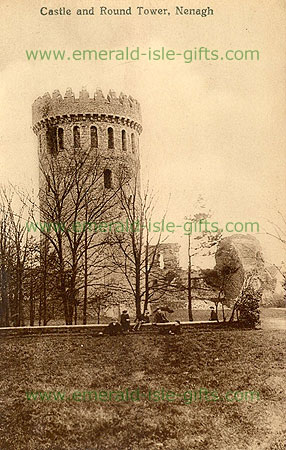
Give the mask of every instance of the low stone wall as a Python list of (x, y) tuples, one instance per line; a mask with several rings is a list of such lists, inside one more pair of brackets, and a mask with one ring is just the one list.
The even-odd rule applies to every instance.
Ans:
[[(80, 334), (91, 335), (97, 335), (101, 332), (105, 332), (108, 324), (90, 324), (86, 325), (70, 325), (48, 326), (44, 326), (10, 327), (0, 328), (0, 336), (4, 337), (7, 336), (17, 336), (42, 335), (50, 335), (54, 334), (61, 335), (69, 334), (76, 335)], [(197, 322), (181, 322), (181, 326), (183, 330), (190, 329), (209, 329), (224, 328), (230, 324), (213, 321), (205, 321)], [(176, 323), (174, 322), (169, 322), (167, 323), (153, 324), (151, 323), (142, 325), (140, 332), (153, 333), (159, 332), (163, 328), (167, 328)], [(131, 324), (132, 327), (135, 324)]]

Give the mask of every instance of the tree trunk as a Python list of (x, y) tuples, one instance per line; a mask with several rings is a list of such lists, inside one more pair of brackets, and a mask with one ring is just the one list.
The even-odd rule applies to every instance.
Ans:
[(140, 264), (137, 263), (136, 266), (136, 273), (135, 277), (136, 277), (135, 283), (136, 281), (136, 287), (135, 292), (136, 296), (135, 298), (136, 314), (136, 318), (140, 320), (141, 318), (141, 298), (140, 279)]
[(31, 287), (30, 296), (30, 326), (34, 326), (35, 315), (35, 311), (34, 296), (33, 290)]
[[(47, 324), (47, 295), (46, 274), (45, 272), (44, 281), (43, 289), (42, 306), (41, 304), (42, 309), (43, 319), (43, 325), (46, 326)], [(46, 273), (46, 270), (45, 271)]]
[(230, 319), (229, 318), (229, 322), (233, 322), (234, 316), (236, 309), (236, 305), (234, 305), (233, 308)]
[(42, 314), (42, 293), (40, 289), (39, 304), (38, 318), (38, 322), (39, 326), (41, 326)]
[(66, 286), (66, 282), (65, 278), (66, 278), (64, 269), (64, 265), (61, 255), (60, 257), (59, 271), (60, 283), (60, 290), (61, 296), (63, 303), (64, 309), (64, 313), (66, 325), (71, 325), (69, 309), (69, 303), (67, 297)]
[(85, 244), (84, 251), (84, 289), (83, 308), (83, 324), (86, 325), (87, 323), (87, 294), (88, 274), (88, 264), (87, 245), (87, 228), (85, 231), (85, 235), (84, 246)]
[(224, 306), (223, 301), (222, 304), (222, 308), (223, 320), (225, 323), (226, 320)]
[(43, 325), (46, 326), (47, 324), (47, 277), (48, 273), (47, 270), (48, 254), (47, 241), (45, 237), (44, 243), (42, 251), (41, 267), (42, 273), (41, 293), (40, 300), (40, 318), (39, 316), (40, 323), (43, 319)]
[(75, 301), (74, 310), (74, 324), (77, 325), (77, 304)]
[(215, 302), (215, 307), (217, 322), (219, 322), (218, 315), (218, 302)]
[(29, 300), (30, 305), (29, 310), (30, 322), (30, 326), (34, 326), (35, 314), (35, 309), (34, 294), (32, 269), (32, 264), (30, 267), (30, 291)]
[(71, 324), (70, 321), (69, 306), (68, 305), (66, 289), (65, 284), (65, 275), (61, 273), (60, 276), (60, 285), (61, 295), (64, 307), (64, 312), (66, 325), (70, 325)]
[[(72, 270), (72, 274), (70, 283), (69, 296), (68, 298), (69, 306), (70, 324), (72, 324), (76, 308), (77, 308), (76, 289), (76, 274), (77, 270), (76, 266), (73, 266)], [(77, 316), (76, 319), (77, 321)]]
[(3, 263), (1, 266), (1, 288), (2, 308), (2, 313), (0, 318), (1, 322), (1, 325), (4, 326), (8, 327), (9, 325), (9, 306), (8, 287), (7, 272), (5, 267)]
[(189, 321), (193, 321), (192, 302), (191, 280), (191, 239), (189, 234), (188, 236), (188, 309)]
[(20, 326), (25, 326), (24, 314), (23, 307), (23, 296), (22, 279), (22, 275), (20, 278), (20, 284), (19, 301), (19, 320)]
[(147, 311), (149, 300), (149, 273), (148, 269), (149, 253), (149, 246), (148, 239), (146, 244), (145, 261), (145, 297), (143, 313), (144, 315), (145, 311)]

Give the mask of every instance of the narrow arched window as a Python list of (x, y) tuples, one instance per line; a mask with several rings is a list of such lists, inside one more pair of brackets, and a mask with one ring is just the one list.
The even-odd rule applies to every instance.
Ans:
[(97, 128), (95, 126), (91, 126), (90, 130), (91, 146), (92, 147), (97, 148), (98, 146), (98, 139)]
[(112, 173), (110, 169), (105, 169), (104, 172), (104, 187), (108, 189), (110, 189), (112, 186)]
[(127, 150), (127, 138), (126, 131), (124, 130), (122, 130), (122, 150), (125, 151)]
[(133, 132), (131, 135), (131, 142), (132, 152), (134, 153), (136, 149), (136, 145), (135, 136)]
[(114, 132), (113, 128), (109, 127), (108, 130), (108, 147), (109, 149), (113, 149), (114, 147)]
[(64, 149), (64, 132), (63, 128), (58, 128), (58, 147), (60, 150)]
[(55, 155), (57, 154), (57, 135), (56, 128), (54, 127), (48, 127), (47, 131), (46, 132), (46, 141), (47, 149), (50, 154)]
[(76, 125), (73, 129), (73, 134), (74, 146), (75, 148), (79, 148), (80, 146), (80, 128), (77, 126)]

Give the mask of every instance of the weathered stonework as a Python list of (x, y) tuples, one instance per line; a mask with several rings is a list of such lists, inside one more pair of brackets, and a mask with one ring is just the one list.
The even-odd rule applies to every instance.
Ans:
[(140, 134), (142, 130), (141, 123), (141, 112), (139, 103), (136, 100), (121, 93), (119, 97), (111, 90), (105, 99), (104, 95), (98, 88), (92, 99), (86, 90), (82, 90), (77, 99), (70, 88), (68, 88), (64, 97), (56, 89), (51, 96), (47, 93), (36, 99), (32, 107), (32, 119), (34, 130), (43, 124), (48, 121), (58, 124), (62, 119), (66, 119), (83, 121), (87, 118), (100, 122), (114, 123), (124, 125), (137, 130)]
[[(94, 167), (94, 172), (101, 174), (98, 186), (103, 195), (108, 195), (108, 190), (105, 184), (105, 172), (110, 170), (112, 183), (111, 189), (119, 186), (122, 173), (127, 173), (127, 178), (140, 189), (140, 167), (139, 138), (142, 131), (140, 105), (136, 100), (123, 94), (118, 96), (112, 91), (105, 97), (99, 88), (92, 98), (84, 88), (77, 99), (71, 89), (68, 89), (63, 97), (57, 89), (51, 96), (48, 92), (34, 101), (32, 108), (32, 120), (33, 130), (38, 138), (38, 154), (41, 167), (49, 171), (49, 162), (55, 157), (58, 162), (63, 161), (62, 167), (66, 167), (72, 159), (75, 151), (88, 153), (90, 162), (89, 167)], [(48, 187), (47, 176), (40, 172), (40, 203), (44, 205), (48, 195)], [(122, 217), (122, 207), (118, 202), (109, 212), (102, 216), (101, 221), (107, 221)], [(126, 283), (123, 275), (113, 274), (114, 278), (121, 284)], [(75, 145), (75, 129), (78, 133), (78, 145)], [(112, 140), (109, 134), (109, 129), (112, 129)], [(106, 276), (106, 286), (110, 282)], [(96, 129), (96, 138), (92, 134)], [(44, 217), (40, 217), (43, 221), (48, 220)], [(85, 219), (78, 216), (78, 220)]]
[[(154, 263), (154, 268), (169, 270), (178, 270), (180, 267), (179, 257), (180, 245), (177, 243), (160, 243), (159, 246)], [(149, 248), (151, 255), (155, 251), (156, 247), (151, 245)]]
[[(64, 98), (57, 89), (52, 96), (48, 93), (36, 99), (32, 106), (32, 116), (33, 130), (38, 138), (38, 147), (39, 159), (43, 162), (48, 152), (60, 158), (61, 150), (74, 147), (73, 137), (74, 129), (78, 126), (80, 138), (80, 148), (84, 151), (92, 148), (91, 157), (99, 161), (102, 168), (110, 170), (114, 175), (120, 173), (123, 168), (131, 174), (136, 172), (138, 177), (140, 172), (139, 138), (142, 131), (140, 105), (136, 100), (123, 94), (118, 97), (111, 90), (105, 99), (101, 90), (97, 89), (93, 99), (86, 90), (82, 90), (77, 99), (71, 89), (67, 89)], [(93, 147), (91, 133), (92, 127), (96, 127), (97, 143)], [(108, 133), (111, 127), (113, 135), (113, 145), (110, 149)], [(59, 131), (62, 131), (62, 149), (59, 141)], [(122, 133), (125, 133), (125, 144), (124, 146)], [(40, 183), (42, 188), (42, 179)]]

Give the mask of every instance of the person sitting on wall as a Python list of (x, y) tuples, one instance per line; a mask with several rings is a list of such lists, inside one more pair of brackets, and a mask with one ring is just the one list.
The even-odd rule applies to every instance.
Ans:
[[(154, 321), (155, 325), (163, 323), (169, 323), (169, 321), (159, 306), (154, 315)], [(169, 334), (170, 330), (170, 327), (159, 327), (159, 333), (162, 334)]]
[(118, 321), (116, 320), (112, 320), (114, 321), (110, 322), (107, 328), (107, 332), (110, 336), (114, 336), (120, 334), (122, 334), (122, 327)]
[(210, 307), (211, 313), (209, 321), (217, 321), (217, 314), (214, 309), (214, 307)]
[(143, 315), (143, 322), (146, 323), (150, 323), (150, 315), (149, 311), (145, 311), (145, 313)]
[(176, 320), (174, 324), (170, 326), (169, 334), (177, 335), (181, 333), (181, 324), (179, 320)]
[(159, 323), (165, 323), (169, 322), (169, 321), (162, 311), (161, 308), (158, 308), (156, 312), (154, 317), (154, 321), (156, 324)]
[(141, 317), (141, 319), (137, 319), (136, 317), (134, 328), (133, 326), (133, 331), (139, 331), (143, 323), (150, 323), (150, 319), (149, 312), (147, 311), (145, 311)]
[(130, 318), (127, 310), (123, 310), (121, 315), (121, 319), (120, 320), (123, 331), (124, 331), (128, 332), (130, 328)]

